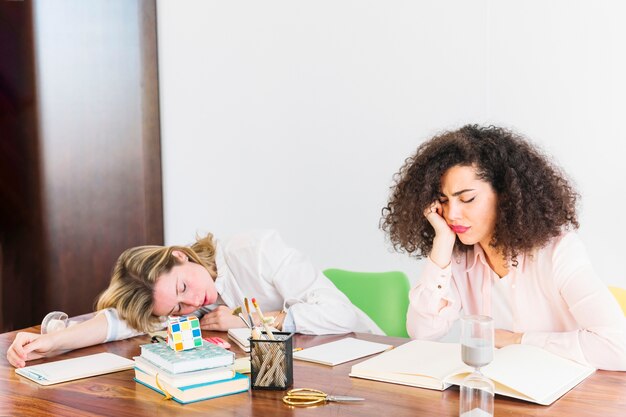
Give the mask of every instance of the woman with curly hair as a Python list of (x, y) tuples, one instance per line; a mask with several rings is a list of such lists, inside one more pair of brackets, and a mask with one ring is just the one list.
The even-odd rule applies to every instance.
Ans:
[(494, 319), (496, 348), (516, 343), (535, 345), (570, 359), (602, 369), (626, 370), (626, 321), (617, 303), (607, 288), (595, 274), (581, 241), (573, 231), (579, 227), (576, 212), (577, 194), (561, 171), (524, 138), (504, 128), (467, 125), (458, 130), (442, 133), (419, 146), (415, 154), (407, 159), (397, 174), (388, 205), (384, 208), (381, 226), (388, 234), (395, 249), (419, 258), (428, 257), (420, 280), (410, 293), (410, 306), (407, 315), (407, 329), (412, 338), (436, 339), (446, 334), (461, 313), (489, 315)]
[[(363, 312), (356, 307), (300, 252), (286, 245), (277, 232), (267, 229), (238, 234), (225, 241), (215, 241), (211, 233), (189, 246), (141, 246), (128, 249), (122, 253), (115, 264), (109, 286), (100, 296), (96, 308), (99, 312), (93, 318), (60, 331), (41, 335), (23, 332), (17, 334), (6, 355), (9, 362), (16, 367), (24, 367), (27, 361), (60, 352), (110, 341), (123, 339), (161, 328), (167, 316), (194, 315), (200, 316), (201, 328), (205, 330), (227, 330), (234, 327), (245, 327), (239, 317), (232, 315), (232, 310), (243, 304), (244, 297), (256, 298), (264, 311), (264, 316), (274, 318), (273, 326), (280, 330), (308, 334), (336, 334), (356, 331), (382, 334), (380, 328)], [(256, 313), (252, 313), (252, 319), (258, 325), (260, 320)]]

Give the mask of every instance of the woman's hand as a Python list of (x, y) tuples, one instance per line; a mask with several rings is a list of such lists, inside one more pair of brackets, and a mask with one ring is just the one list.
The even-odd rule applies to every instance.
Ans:
[(435, 231), (436, 237), (455, 241), (456, 235), (449, 226), (443, 216), (443, 208), (440, 202), (436, 200), (424, 211), (424, 215), (434, 229)]
[(449, 226), (443, 216), (443, 207), (439, 201), (434, 201), (423, 213), (435, 231), (435, 236), (433, 242), (433, 247), (431, 252), (429, 255), (430, 259), (441, 268), (445, 268), (449, 264), (456, 239), (456, 235)]
[(58, 331), (44, 335), (40, 334), (24, 332), (19, 332), (16, 336), (13, 342), (7, 351), (7, 359), (14, 367), (24, 367), (27, 361), (71, 350), (93, 345), (104, 342), (107, 336), (108, 322), (105, 314), (96, 314), (95, 316), (87, 320)]
[(495, 329), (494, 339), (496, 348), (501, 348), (513, 344), (520, 344), (522, 337), (523, 333), (516, 333), (509, 331), (501, 329)]
[(52, 336), (25, 332), (19, 332), (16, 336), (13, 342), (7, 351), (7, 360), (14, 366), (18, 368), (24, 367), (27, 361), (43, 357), (55, 350)]
[(225, 306), (222, 305), (203, 316), (200, 321), (201, 328), (204, 330), (211, 330), (226, 331), (230, 328), (240, 328), (245, 326), (242, 320), (237, 316), (232, 314), (232, 310)]

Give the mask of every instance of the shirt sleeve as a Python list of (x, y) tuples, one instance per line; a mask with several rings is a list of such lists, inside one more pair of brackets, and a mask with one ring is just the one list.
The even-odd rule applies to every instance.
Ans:
[(278, 233), (272, 231), (262, 240), (260, 248), (260, 266), (262, 276), (269, 280), (284, 300), (284, 308), (287, 313), (284, 326), (303, 334), (338, 334), (352, 332), (370, 332), (371, 330), (362, 319), (363, 313), (355, 307), (343, 293), (336, 288), (328, 278), (324, 276), (322, 272), (314, 267), (307, 257), (298, 251), (285, 245)]
[(575, 234), (571, 233), (564, 236), (555, 249), (553, 255), (553, 270), (555, 283), (569, 310), (579, 325), (577, 330), (566, 332), (526, 332), (522, 338), (522, 343), (538, 346), (564, 357), (602, 369), (611, 370), (626, 370), (626, 320), (616, 301), (606, 286), (595, 274), (582, 243)]
[(446, 335), (455, 321), (459, 318), (460, 304), (457, 290), (452, 277), (451, 264), (442, 269), (428, 258), (419, 281), (411, 290), (409, 294), (409, 307), (407, 313), (407, 331), (410, 337), (417, 339), (434, 340)]
[(144, 333), (129, 327), (125, 320), (121, 319), (116, 309), (112, 308), (108, 308), (100, 311), (98, 314), (104, 314), (107, 320), (108, 325), (106, 338), (104, 342), (107, 342), (121, 340), (137, 336)]

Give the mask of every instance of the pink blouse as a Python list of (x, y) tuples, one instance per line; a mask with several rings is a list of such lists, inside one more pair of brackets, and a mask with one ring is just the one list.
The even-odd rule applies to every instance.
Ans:
[[(530, 255), (518, 255), (518, 266), (508, 268), (514, 295), (512, 299), (513, 327), (512, 331), (523, 334), (522, 343), (538, 346), (561, 356), (602, 369), (613, 370), (626, 370), (626, 320), (617, 302), (603, 282), (596, 276), (583, 245), (576, 234), (570, 232), (552, 240), (549, 244)], [(478, 244), (465, 253), (454, 255), (450, 265), (441, 269), (428, 258), (419, 283), (409, 292), (410, 304), (407, 316), (407, 331), (412, 338), (425, 339), (436, 339), (446, 334), (452, 325), (460, 316), (461, 308), (465, 314), (478, 314), (491, 315), (491, 290), (494, 280), (499, 279), (486, 262), (485, 254)]]

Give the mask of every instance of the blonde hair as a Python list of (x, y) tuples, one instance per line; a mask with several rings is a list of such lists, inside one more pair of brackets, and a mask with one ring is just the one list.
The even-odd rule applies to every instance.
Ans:
[(125, 320), (129, 326), (140, 331), (147, 332), (156, 330), (160, 322), (159, 318), (152, 314), (154, 303), (154, 287), (159, 277), (168, 272), (180, 262), (172, 253), (176, 251), (183, 252), (190, 260), (203, 266), (212, 274), (216, 274), (215, 261), (215, 243), (211, 233), (197, 240), (191, 247), (179, 246), (141, 246), (128, 249), (120, 255), (114, 266), (109, 286), (99, 297), (96, 304), (96, 310), (115, 308), (121, 318)]

